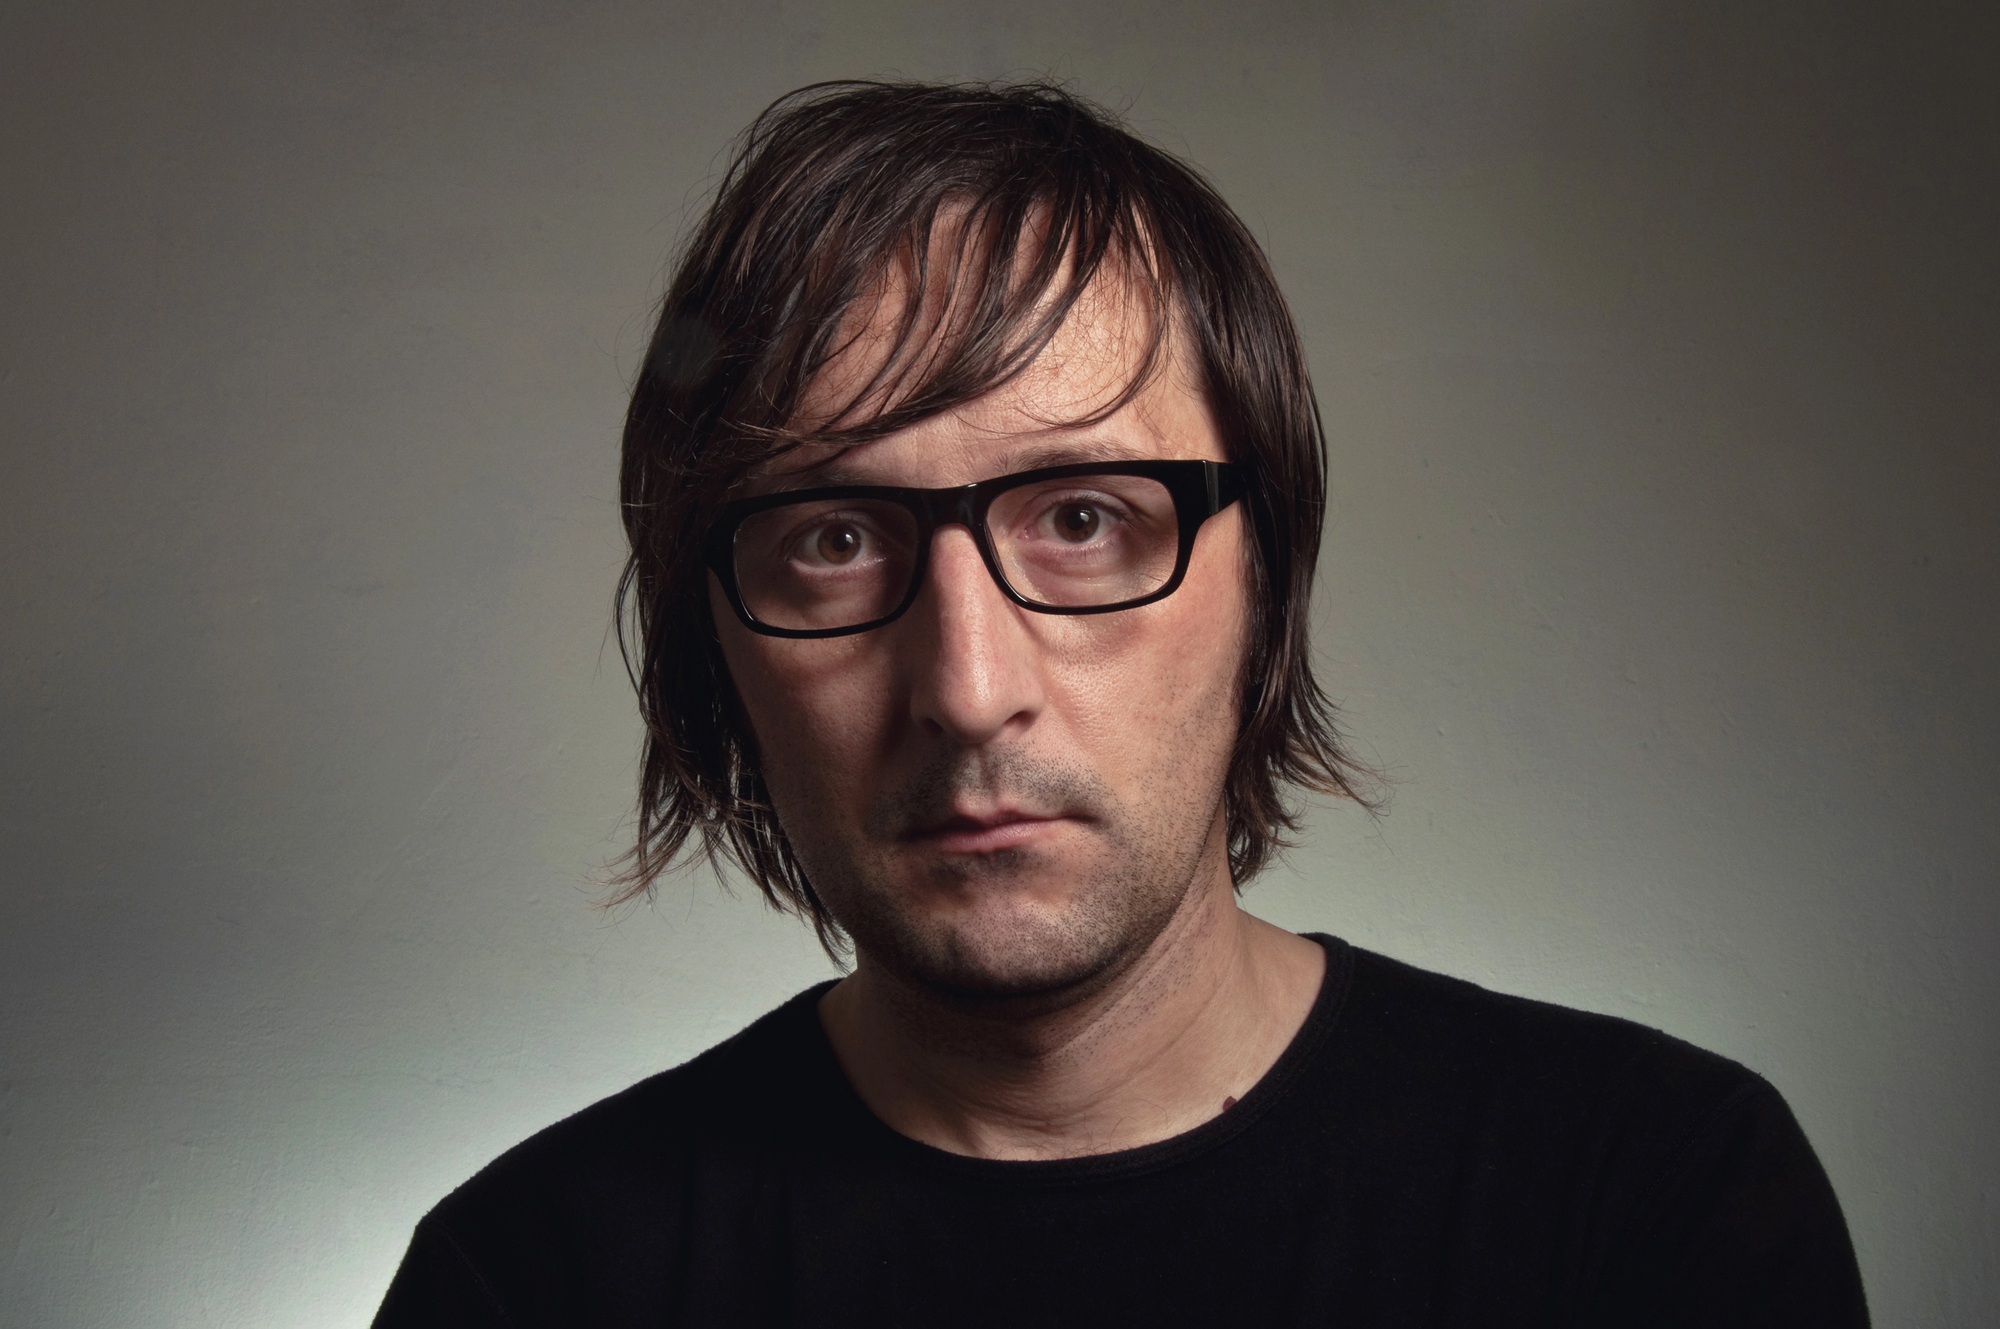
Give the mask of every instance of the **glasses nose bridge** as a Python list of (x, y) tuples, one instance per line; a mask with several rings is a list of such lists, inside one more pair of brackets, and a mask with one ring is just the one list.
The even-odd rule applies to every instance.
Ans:
[(927, 543), (943, 525), (964, 525), (978, 540), (982, 523), (981, 484), (971, 483), (943, 489), (917, 491), (922, 495), (922, 514)]
[(922, 542), (927, 549), (944, 526), (957, 525), (965, 527), (972, 536), (975, 544), (985, 553), (987, 540), (984, 528), (985, 486), (978, 482), (944, 489), (914, 491), (914, 496), (919, 498), (920, 534)]
[(926, 575), (932, 547), (939, 532), (946, 526), (957, 525), (966, 528), (986, 569), (1003, 591), (1007, 590), (1004, 575), (996, 564), (985, 524), (985, 508), (990, 501), (987, 485), (975, 482), (942, 489), (916, 491), (921, 497), (921, 526), (920, 537), (923, 551), (917, 570), (919, 579)]

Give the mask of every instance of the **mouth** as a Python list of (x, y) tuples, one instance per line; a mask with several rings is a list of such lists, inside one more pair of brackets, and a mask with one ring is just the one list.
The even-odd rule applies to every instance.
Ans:
[(1042, 815), (1009, 810), (999, 810), (980, 814), (961, 812), (911, 830), (905, 837), (908, 841), (952, 854), (987, 854), (1004, 850), (1028, 847), (1047, 837), (1076, 819), (1060, 815)]

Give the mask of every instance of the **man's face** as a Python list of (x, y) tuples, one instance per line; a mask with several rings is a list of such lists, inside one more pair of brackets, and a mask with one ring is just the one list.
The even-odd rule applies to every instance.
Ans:
[[(1237, 728), (1240, 670), (1247, 636), (1246, 537), (1238, 503), (1202, 527), (1183, 586), (1162, 602), (1086, 617), (1041, 614), (1013, 605), (991, 579), (966, 528), (941, 528), (915, 604), (891, 625), (830, 639), (772, 639), (744, 629), (711, 582), (712, 611), (782, 827), (821, 898), (856, 943), (859, 959), (924, 987), (968, 997), (1052, 995), (1119, 971), (1158, 937), (1193, 891), (1228, 890), (1220, 795)], [(971, 404), (827, 460), (804, 449), (755, 481), (766, 490), (851, 482), (939, 488), (1081, 459), (1227, 459), (1216, 428), (1183, 363), (1171, 360), (1131, 402), (1097, 426), (1051, 428), (1111, 402), (1132, 378), (1145, 331), (1129, 301), (1092, 291), (1035, 363), (1017, 379)], [(871, 369), (879, 342), (862, 336), (814, 387), (813, 398), (832, 402)]]

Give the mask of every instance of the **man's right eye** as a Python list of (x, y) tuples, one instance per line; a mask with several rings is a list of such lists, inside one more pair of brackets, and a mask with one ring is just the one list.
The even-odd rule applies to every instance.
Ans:
[(808, 543), (811, 553), (818, 561), (832, 565), (845, 564), (857, 557), (864, 545), (863, 533), (851, 522), (835, 522), (821, 525)]
[(883, 548), (881, 533), (875, 524), (852, 514), (821, 515), (796, 529), (780, 545), (783, 560), (806, 570), (830, 570), (852, 567), (881, 555)]

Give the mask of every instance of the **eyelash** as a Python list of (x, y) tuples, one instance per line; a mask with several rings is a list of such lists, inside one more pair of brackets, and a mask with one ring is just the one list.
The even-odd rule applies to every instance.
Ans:
[(801, 553), (818, 534), (830, 526), (843, 524), (851, 526), (862, 533), (871, 542), (879, 541), (881, 534), (862, 514), (846, 513), (835, 511), (818, 517), (797, 529), (785, 542), (783, 557), (788, 560), (798, 560)]
[(1088, 507), (1096, 510), (1112, 520), (1122, 522), (1129, 519), (1129, 513), (1125, 506), (1105, 495), (1090, 493), (1078, 493), (1059, 495), (1038, 499), (1035, 505), (1026, 511), (1032, 512), (1034, 521), (1040, 521), (1054, 509), (1067, 505)]

